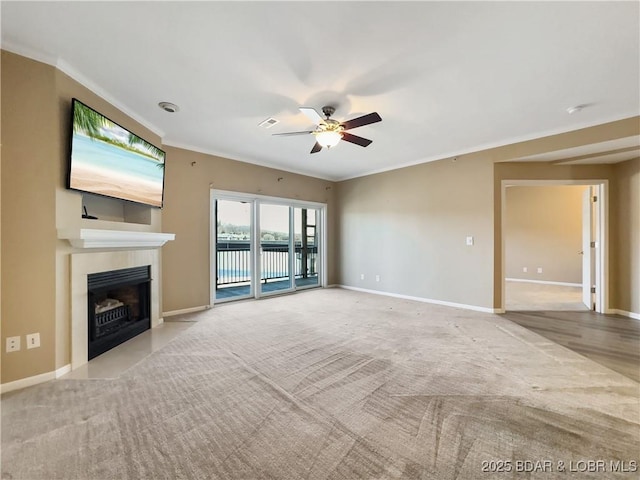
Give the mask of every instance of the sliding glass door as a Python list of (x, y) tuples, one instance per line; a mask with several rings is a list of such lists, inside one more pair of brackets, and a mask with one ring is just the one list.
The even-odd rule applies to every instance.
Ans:
[(211, 303), (215, 303), (247, 298), (254, 298), (323, 285), (323, 244), (322, 240), (325, 206), (321, 204), (212, 190), (212, 215), (211, 276), (212, 288)]
[(252, 284), (253, 272), (252, 226), (253, 202), (219, 199), (215, 199), (214, 204), (214, 216), (216, 228), (215, 249), (215, 298), (218, 302), (233, 299), (247, 298), (253, 296), (253, 288)]
[(280, 292), (291, 290), (293, 286), (291, 263), (291, 206), (262, 203), (259, 206), (260, 244), (260, 290), (263, 295), (275, 292)]

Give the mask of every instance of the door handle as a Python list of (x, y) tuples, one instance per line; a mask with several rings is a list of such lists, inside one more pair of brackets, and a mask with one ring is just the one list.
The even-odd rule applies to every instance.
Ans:
[(578, 254), (580, 255), (584, 255), (584, 251), (579, 251)]

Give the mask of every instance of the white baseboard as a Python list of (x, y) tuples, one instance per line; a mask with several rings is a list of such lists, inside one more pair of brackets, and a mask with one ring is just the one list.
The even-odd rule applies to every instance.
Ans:
[(579, 283), (562, 282), (548, 281), (528, 279), (506, 278), (505, 277), (505, 281), (517, 282), (530, 283), (540, 284), (557, 285), (561, 286), (580, 287), (583, 285)]
[(184, 314), (197, 312), (206, 310), (211, 308), (210, 304), (205, 306), (201, 306), (188, 308), (184, 309), (176, 310), (165, 312), (162, 313), (163, 317), (167, 317)]
[(636, 320), (640, 320), (640, 313), (630, 312), (622, 310), (616, 309), (611, 309), (610, 308), (609, 313), (615, 314), (627, 317)]
[(345, 289), (386, 296), (428, 303), (469, 310), (471, 310), (486, 313), (504, 313), (504, 310), (465, 304), (461, 304), (457, 303), (411, 296), (367, 289), (343, 285), (337, 285), (337, 287)]
[(71, 364), (68, 364), (60, 368), (55, 371), (55, 378), (59, 378), (68, 373), (71, 372)]
[(71, 365), (68, 364), (56, 370), (10, 382), (0, 385), (0, 391), (2, 394), (36, 385), (48, 381), (58, 378), (71, 371)]

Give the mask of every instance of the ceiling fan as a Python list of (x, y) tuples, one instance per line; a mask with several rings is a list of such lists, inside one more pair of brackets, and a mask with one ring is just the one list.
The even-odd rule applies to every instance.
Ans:
[(348, 130), (378, 122), (382, 120), (379, 114), (375, 112), (343, 122), (339, 122), (329, 117), (335, 112), (335, 107), (329, 106), (323, 106), (322, 111), (327, 118), (323, 118), (314, 108), (308, 107), (299, 107), (300, 111), (308, 117), (318, 127), (314, 130), (273, 134), (275, 136), (286, 136), (312, 134), (316, 136), (316, 141), (310, 153), (312, 154), (321, 151), (323, 147), (330, 148), (334, 146), (341, 140), (365, 147), (372, 143), (371, 140), (345, 132)]

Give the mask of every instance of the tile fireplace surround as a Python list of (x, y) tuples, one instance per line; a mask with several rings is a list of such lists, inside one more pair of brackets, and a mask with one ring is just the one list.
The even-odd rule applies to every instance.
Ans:
[(160, 248), (167, 241), (175, 239), (175, 235), (163, 233), (119, 232), (111, 230), (81, 230), (71, 231), (58, 231), (58, 237), (69, 241), (77, 250), (70, 254), (71, 314), (71, 369), (75, 369), (88, 362), (88, 294), (87, 275), (95, 273), (149, 265), (151, 269), (150, 301), (151, 307), (151, 328), (163, 323), (160, 314), (160, 273), (159, 268)]

